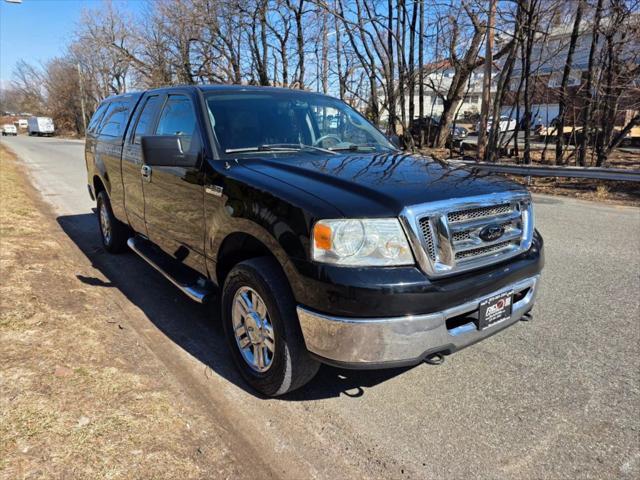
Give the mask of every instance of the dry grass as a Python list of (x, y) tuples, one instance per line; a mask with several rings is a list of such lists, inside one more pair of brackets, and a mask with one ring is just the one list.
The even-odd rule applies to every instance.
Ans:
[(0, 346), (0, 479), (36, 478), (190, 478), (235, 477), (238, 473), (228, 451), (214, 435), (192, 426), (207, 423), (175, 398), (176, 393), (159, 373), (162, 367), (118, 316), (117, 307), (110, 303), (99, 287), (89, 286), (78, 281), (75, 274), (98, 275), (89, 264), (83, 264), (67, 253), (70, 246), (54, 223), (38, 209), (13, 155), (0, 146)]

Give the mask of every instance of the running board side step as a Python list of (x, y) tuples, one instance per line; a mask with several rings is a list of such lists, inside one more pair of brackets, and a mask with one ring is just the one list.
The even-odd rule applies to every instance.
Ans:
[(130, 237), (127, 242), (128, 247), (159, 272), (175, 286), (191, 299), (199, 303), (206, 303), (213, 295), (213, 289), (207, 280), (203, 277), (157, 249), (151, 243), (140, 237)]

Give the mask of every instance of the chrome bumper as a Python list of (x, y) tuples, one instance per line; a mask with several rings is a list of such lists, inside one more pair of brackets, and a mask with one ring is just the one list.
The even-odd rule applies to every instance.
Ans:
[[(483, 339), (515, 323), (533, 307), (541, 276), (537, 275), (507, 286), (495, 292), (441, 312), (390, 318), (351, 318), (335, 317), (314, 312), (298, 306), (297, 311), (306, 346), (309, 351), (327, 361), (356, 367), (379, 366), (417, 363), (428, 354), (443, 351), (454, 351)], [(480, 331), (472, 321), (448, 330), (446, 323), (448, 319), (477, 311), (482, 301), (499, 293), (513, 290), (515, 295), (528, 289), (527, 293), (513, 304), (511, 317)]]

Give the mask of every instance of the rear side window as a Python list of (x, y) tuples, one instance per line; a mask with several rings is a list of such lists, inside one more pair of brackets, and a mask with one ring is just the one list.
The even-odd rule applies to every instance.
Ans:
[(99, 135), (114, 137), (119, 137), (123, 134), (129, 114), (129, 104), (125, 102), (117, 101), (111, 103), (105, 115), (104, 121), (101, 124)]
[(98, 108), (92, 117), (89, 124), (87, 128), (87, 133), (93, 133), (97, 128), (103, 116), (109, 105), (108, 103), (102, 103)]
[(134, 134), (134, 144), (140, 144), (142, 136), (153, 134), (153, 123), (160, 105), (160, 97), (156, 95), (147, 98), (142, 111), (139, 117)]

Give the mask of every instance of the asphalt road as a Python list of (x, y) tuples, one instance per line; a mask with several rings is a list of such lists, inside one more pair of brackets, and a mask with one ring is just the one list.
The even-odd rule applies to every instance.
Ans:
[[(61, 228), (128, 299), (131, 323), (168, 368), (162, 373), (176, 376), (187, 392), (200, 400), (204, 411), (222, 412), (259, 447), (275, 466), (285, 457), (295, 459), (303, 470), (318, 478), (551, 478), (640, 478), (640, 209), (628, 207), (608, 206), (558, 197), (535, 196), (537, 224), (546, 241), (546, 267), (533, 321), (521, 322), (503, 332), (451, 356), (440, 366), (421, 365), (412, 369), (375, 372), (353, 372), (324, 367), (311, 385), (282, 399), (260, 399), (247, 390), (229, 360), (216, 313), (189, 301), (135, 255), (109, 256), (101, 248), (91, 202), (87, 194), (82, 142), (22, 137), (1, 139), (22, 158), (44, 198), (52, 204)], [(300, 473), (282, 467), (282, 475), (295, 479)]]

